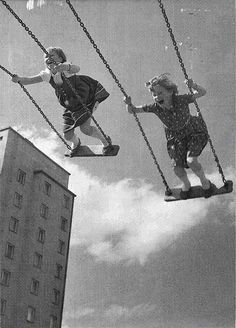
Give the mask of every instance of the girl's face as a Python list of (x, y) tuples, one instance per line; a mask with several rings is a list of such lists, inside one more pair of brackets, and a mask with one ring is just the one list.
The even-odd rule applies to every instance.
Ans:
[(158, 85), (154, 85), (149, 89), (155, 102), (157, 102), (161, 104), (169, 102), (172, 98), (173, 91), (172, 90), (168, 90), (165, 88), (157, 84)]
[(45, 61), (47, 66), (49, 66), (51, 64), (60, 63), (62, 62), (62, 58), (58, 55), (56, 51), (52, 49), (49, 49), (48, 52), (49, 53), (45, 55)]

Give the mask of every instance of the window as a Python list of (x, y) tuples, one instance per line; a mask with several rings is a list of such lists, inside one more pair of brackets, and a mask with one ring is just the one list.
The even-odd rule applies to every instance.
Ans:
[(6, 310), (6, 305), (7, 301), (5, 299), (1, 299), (1, 304), (0, 315), (4, 315)]
[(49, 328), (57, 328), (57, 317), (53, 315), (51, 315), (50, 318), (50, 323)]
[(64, 195), (64, 207), (67, 209), (69, 209), (70, 202), (70, 198), (66, 195)]
[(56, 272), (55, 277), (59, 279), (62, 279), (63, 266), (57, 263), (56, 264)]
[(31, 307), (33, 306), (28, 306), (27, 317), (27, 321), (33, 323), (35, 320), (35, 315), (36, 311), (35, 308)]
[(44, 191), (46, 195), (50, 196), (51, 192), (51, 184), (46, 181), (44, 183)]
[(60, 291), (56, 290), (58, 289), (53, 289), (54, 297), (53, 304), (58, 305), (59, 305), (60, 301)]
[(42, 255), (36, 252), (35, 251), (34, 257), (34, 261), (33, 263), (34, 267), (39, 268), (39, 270), (42, 266)]
[(21, 208), (22, 206), (23, 196), (16, 192), (15, 191), (14, 200), (14, 204), (16, 207)]
[(68, 220), (66, 218), (62, 217), (61, 218), (61, 230), (66, 232), (68, 229)]
[(24, 185), (25, 183), (26, 173), (20, 169), (19, 168), (17, 175), (17, 180), (20, 184)]
[(33, 278), (32, 278), (31, 282), (30, 291), (32, 294), (37, 295), (38, 295), (39, 289), (39, 281)]
[(11, 217), (9, 223), (9, 231), (16, 233), (18, 232), (18, 228), (19, 220), (15, 219), (17, 218)]
[(61, 240), (58, 240), (59, 244), (58, 242), (58, 253), (62, 254), (60, 255), (65, 255), (65, 242)]
[(38, 230), (38, 236), (37, 240), (42, 243), (46, 242), (45, 241), (45, 230), (39, 227)]
[(8, 271), (3, 269), (1, 272), (1, 284), (5, 286), (9, 286), (10, 279), (11, 273)]
[(13, 259), (14, 255), (14, 251), (15, 247), (13, 244), (7, 242), (5, 252), (5, 256), (10, 259)]
[(45, 204), (41, 204), (40, 209), (40, 213), (41, 217), (42, 217), (46, 219), (48, 218), (49, 209)]

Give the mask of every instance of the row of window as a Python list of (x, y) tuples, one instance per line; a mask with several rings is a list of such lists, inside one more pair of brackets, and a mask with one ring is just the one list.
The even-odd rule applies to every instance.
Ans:
[[(31, 323), (34, 323), (36, 318), (36, 309), (34, 307), (30, 306), (28, 306), (27, 311), (26, 320)], [(58, 321), (56, 316), (54, 315), (50, 315), (50, 319), (49, 328), (55, 328), (57, 327), (57, 323)], [(7, 303), (8, 302), (4, 299), (1, 299), (1, 303), (0, 314), (2, 316), (6, 313)]]
[[(26, 174), (23, 170), (19, 169), (17, 173), (17, 180), (20, 184), (24, 185), (25, 183), (26, 178)], [(45, 181), (44, 182), (44, 186), (43, 190), (46, 195), (49, 196), (51, 195), (51, 184), (49, 182)], [(64, 195), (64, 207), (68, 209), (70, 208), (70, 198), (66, 195)], [(20, 198), (19, 196), (23, 197), (20, 195), (17, 197)]]
[[(11, 272), (4, 269), (2, 269), (1, 272), (1, 285), (6, 286), (4, 287), (9, 287), (10, 284)], [(55, 270), (55, 278), (60, 279), (62, 279), (63, 271), (63, 266), (60, 264), (56, 263)], [(38, 295), (37, 290), (34, 290), (33, 294)]]
[[(4, 269), (2, 269), (1, 272), (1, 284), (7, 287), (10, 285), (11, 272), (8, 271)], [(30, 293), (36, 295), (34, 296), (38, 296), (40, 287), (40, 282), (37, 280), (33, 278), (31, 279), (30, 292)], [(59, 306), (61, 294), (60, 296), (60, 291), (56, 289), (53, 289), (53, 299), (52, 303)], [(60, 266), (58, 267), (57, 268), (57, 277), (61, 277), (62, 273), (62, 267)]]
[[(7, 241), (5, 251), (5, 256), (10, 259), (14, 259), (15, 245)], [(58, 248), (57, 250), (59, 254), (64, 255), (65, 255), (66, 246), (65, 242), (59, 239), (58, 240)], [(34, 260), (35, 258), (34, 263), (33, 261), (35, 267), (41, 268), (42, 262), (42, 255), (36, 252), (35, 251)], [(38, 240), (43, 243), (44, 243), (45, 237), (45, 230), (39, 228)]]
[[(19, 221), (19, 220), (14, 217), (11, 217), (9, 223), (9, 231), (13, 232), (17, 234), (18, 233)], [(60, 229), (65, 232), (69, 231), (68, 230), (68, 220), (66, 218), (62, 217), (60, 219)], [(38, 235), (37, 240), (41, 242), (45, 242), (44, 241), (42, 237), (45, 236), (45, 230), (39, 227), (38, 230)]]
[[(13, 202), (13, 204), (17, 207), (21, 209), (23, 204), (23, 196), (17, 192), (15, 192)], [(43, 204), (41, 204), (40, 211), (41, 216), (45, 218), (48, 218), (48, 209), (47, 205)], [(70, 198), (65, 195), (64, 196), (64, 202), (63, 206), (67, 209), (69, 209), (69, 202)]]

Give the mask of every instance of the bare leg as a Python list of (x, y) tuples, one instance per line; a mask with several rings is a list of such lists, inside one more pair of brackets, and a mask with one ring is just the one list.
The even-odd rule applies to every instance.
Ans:
[(191, 185), (189, 180), (185, 169), (184, 168), (179, 166), (175, 166), (174, 169), (174, 171), (177, 177), (181, 180), (182, 184), (182, 190), (184, 191), (188, 191), (190, 189)]
[(109, 144), (106, 139), (103, 135), (99, 130), (97, 127), (91, 125), (91, 118), (90, 118), (83, 124), (80, 127), (81, 132), (84, 133), (84, 134), (100, 140), (104, 146), (108, 146)]
[(74, 130), (74, 129), (67, 132), (64, 133), (64, 136), (66, 140), (71, 142), (72, 143), (71, 145), (72, 149), (76, 148), (80, 143), (80, 140), (76, 135), (74, 131)]
[(210, 181), (206, 178), (205, 174), (201, 165), (198, 161), (198, 157), (188, 157), (187, 160), (187, 162), (189, 166), (195, 175), (199, 178), (202, 185), (202, 188), (205, 189), (205, 190), (210, 188)]

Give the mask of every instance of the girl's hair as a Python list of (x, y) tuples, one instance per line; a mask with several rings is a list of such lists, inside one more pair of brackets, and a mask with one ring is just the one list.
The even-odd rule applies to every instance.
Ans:
[(167, 90), (169, 91), (173, 91), (174, 96), (175, 95), (178, 94), (178, 89), (176, 84), (169, 78), (170, 74), (168, 73), (164, 73), (158, 76), (153, 77), (152, 79), (145, 83), (145, 87), (146, 85), (150, 90), (153, 86), (158, 85), (159, 85), (163, 87)]
[(62, 63), (65, 62), (66, 62), (67, 58), (66, 60), (66, 56), (63, 50), (59, 47), (51, 47), (53, 46), (49, 47), (45, 50), (47, 50), (47, 52), (51, 50), (55, 51), (60, 58), (62, 59)]

